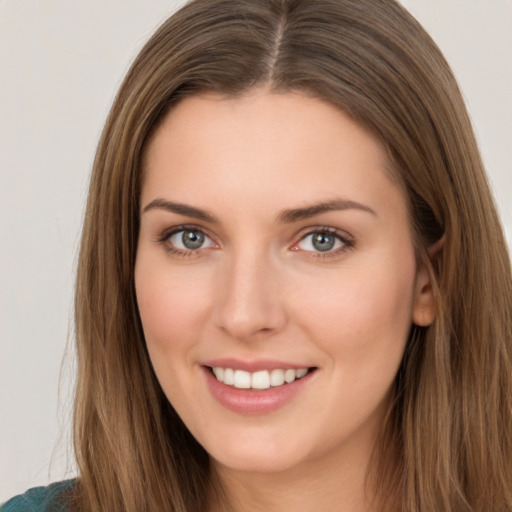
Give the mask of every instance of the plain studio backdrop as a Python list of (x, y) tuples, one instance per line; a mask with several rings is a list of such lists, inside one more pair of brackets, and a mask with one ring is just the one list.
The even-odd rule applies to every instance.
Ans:
[[(175, 0), (0, 0), (0, 409), (0, 502), (28, 488), (75, 475), (70, 440), (71, 401), (74, 377), (72, 305), (76, 257), (89, 175), (98, 138), (114, 95), (133, 58), (157, 26), (181, 3)], [(512, 238), (512, 0), (403, 0), (403, 4), (418, 18), (440, 46), (454, 70), (466, 98), (511, 247)]]

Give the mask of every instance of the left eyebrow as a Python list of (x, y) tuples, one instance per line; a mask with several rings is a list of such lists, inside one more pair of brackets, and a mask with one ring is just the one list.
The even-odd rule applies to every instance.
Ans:
[(278, 216), (278, 221), (285, 223), (291, 223), (306, 219), (331, 211), (340, 211), (352, 209), (358, 210), (377, 216), (377, 214), (374, 210), (367, 206), (357, 202), (343, 199), (335, 199), (330, 201), (322, 202), (299, 208), (283, 210)]

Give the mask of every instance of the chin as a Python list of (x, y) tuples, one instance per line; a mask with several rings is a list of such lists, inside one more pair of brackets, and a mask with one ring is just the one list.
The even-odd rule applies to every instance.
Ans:
[(251, 453), (243, 452), (241, 453), (225, 453), (217, 457), (211, 456), (215, 463), (230, 470), (238, 472), (255, 473), (263, 473), (268, 474), (285, 472), (293, 469), (300, 465), (300, 460), (296, 456), (292, 458), (281, 455), (283, 454), (276, 455), (260, 453)]
[(261, 473), (277, 473), (292, 469), (302, 463), (307, 456), (294, 439), (286, 439), (294, 443), (287, 444), (276, 439), (269, 439), (265, 436), (250, 439), (247, 434), (240, 437), (232, 436), (221, 444), (218, 438), (214, 440), (211, 446), (204, 446), (214, 462), (221, 466), (235, 471)]

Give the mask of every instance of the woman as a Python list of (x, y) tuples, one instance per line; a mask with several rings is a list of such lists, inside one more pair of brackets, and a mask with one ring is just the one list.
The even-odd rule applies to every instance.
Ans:
[(79, 369), (75, 411), (75, 447), (81, 478), (52, 488), (42, 498), (74, 510), (307, 510), (512, 511), (512, 472), (511, 391), (512, 289), (510, 261), (466, 111), (452, 73), (432, 40), (396, 2), (377, 0), (195, 0), (181, 9), (158, 30), (138, 56), (120, 89), (99, 144), (90, 188), (77, 277), (76, 318)]

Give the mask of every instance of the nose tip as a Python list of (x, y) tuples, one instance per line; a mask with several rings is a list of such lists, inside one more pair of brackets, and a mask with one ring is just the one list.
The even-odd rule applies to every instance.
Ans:
[(220, 323), (220, 328), (228, 333), (234, 338), (244, 340), (271, 333), (276, 330), (274, 322), (270, 321), (267, 315), (261, 315), (254, 309), (250, 311), (240, 311), (241, 307), (237, 307), (235, 311), (231, 311), (225, 310)]
[(251, 265), (247, 263), (235, 265), (228, 273), (222, 287), (223, 291), (222, 298), (218, 301), (216, 318), (218, 327), (234, 338), (241, 340), (247, 340), (271, 335), (282, 330), (286, 322), (286, 314), (282, 295), (279, 291), (279, 281), (276, 277), (274, 271), (269, 265), (259, 261)]

